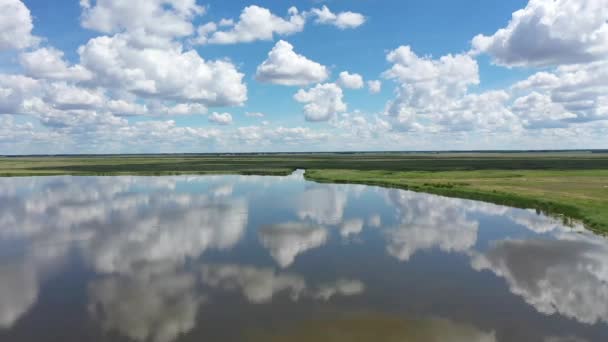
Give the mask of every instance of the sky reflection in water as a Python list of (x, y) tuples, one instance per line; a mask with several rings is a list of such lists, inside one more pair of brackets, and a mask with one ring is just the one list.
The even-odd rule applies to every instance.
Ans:
[(49, 177), (0, 179), (0, 341), (60, 340), (65, 341), (287, 341), (350, 341), (356, 336), (384, 341), (608, 341), (608, 241), (534, 212), (478, 202), (376, 187), (318, 184), (304, 181), (300, 172), (287, 177), (221, 176), (133, 177)]

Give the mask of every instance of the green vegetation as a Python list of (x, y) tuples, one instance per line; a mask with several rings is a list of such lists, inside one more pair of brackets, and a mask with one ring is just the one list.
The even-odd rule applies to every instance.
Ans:
[(80, 175), (150, 175), (227, 173), (277, 175), (287, 174), (298, 168), (307, 170), (306, 178), (321, 182), (354, 183), (394, 187), (455, 197), (481, 200), (518, 207), (533, 208), (552, 214), (581, 220), (591, 229), (600, 232), (608, 232), (608, 154), (584, 152), (553, 152), (549, 153), (338, 153), (292, 154), (185, 155), (78, 156), (38, 157), (0, 157), (0, 176), (57, 175), (61, 174)]

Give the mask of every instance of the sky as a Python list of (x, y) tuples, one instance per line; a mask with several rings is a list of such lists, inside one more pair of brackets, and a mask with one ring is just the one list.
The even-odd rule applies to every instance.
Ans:
[(0, 154), (256, 152), (325, 151), (552, 149), (608, 148), (608, 0), (408, 1), (398, 0), (260, 0), (256, 2), (236, 0), (0, 0)]

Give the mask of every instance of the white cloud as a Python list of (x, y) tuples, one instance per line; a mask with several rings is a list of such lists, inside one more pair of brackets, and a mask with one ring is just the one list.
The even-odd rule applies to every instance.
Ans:
[[(523, 120), (532, 120), (532, 124), (536, 123), (542, 127), (543, 120), (548, 123), (547, 127), (557, 126), (563, 127), (570, 123), (582, 122), (608, 119), (608, 70), (608, 60), (584, 64), (561, 66), (550, 72), (543, 71), (535, 74), (526, 79), (515, 84), (512, 88), (517, 92), (522, 92), (526, 94), (514, 103), (514, 110), (524, 114)], [(529, 111), (526, 111), (525, 105), (531, 106)]]
[(340, 87), (333, 83), (326, 83), (324, 84), (319, 84), (308, 90), (301, 89), (294, 95), (294, 99), (299, 102), (305, 103), (304, 108), (305, 117), (307, 121), (327, 121), (335, 117), (339, 113), (344, 113), (347, 109), (347, 105), (343, 101), (343, 92)]
[(552, 73), (543, 71), (536, 73), (529, 77), (525, 80), (515, 83), (511, 88), (517, 90), (536, 89), (549, 89), (554, 87), (559, 84), (559, 77)]
[(143, 115), (148, 113), (148, 108), (146, 105), (142, 105), (125, 100), (121, 99), (115, 100), (108, 100), (105, 105), (107, 109), (115, 115), (118, 116)]
[(134, 340), (138, 341), (173, 342), (177, 337), (190, 331), (196, 326), (196, 316), (200, 305), (204, 302), (204, 298), (197, 292), (195, 276), (191, 274), (166, 267), (161, 264), (144, 267), (134, 274), (126, 276), (117, 275), (95, 280), (91, 285), (89, 291), (90, 299), (89, 308), (92, 318), (98, 320), (101, 327), (105, 330), (117, 332)]
[(496, 91), (488, 91), (476, 94), (468, 94), (461, 98), (452, 100), (452, 102), (447, 104), (443, 111), (436, 112), (432, 117), (435, 122), (439, 125), (441, 130), (456, 131), (488, 131), (492, 132), (503, 131), (507, 132), (518, 130), (520, 126), (519, 120), (512, 112), (509, 107), (510, 94), (501, 90)]
[(235, 23), (233, 19), (228, 19), (224, 18), (219, 21), (218, 26), (223, 27), (230, 27), (235, 25)]
[(336, 296), (351, 296), (358, 295), (364, 292), (365, 286), (360, 280), (341, 279), (328, 283), (320, 284), (317, 289), (311, 290), (303, 277), (296, 274), (286, 273), (278, 273), (271, 268), (267, 268), (230, 264), (210, 264), (201, 266), (201, 280), (207, 286), (221, 289), (225, 291), (240, 291), (249, 303), (257, 304), (270, 303), (275, 295), (287, 292), (292, 300), (297, 301), (300, 297), (305, 296), (327, 301)]
[(92, 76), (90, 72), (80, 65), (69, 66), (63, 59), (64, 53), (54, 48), (41, 48), (31, 52), (23, 53), (19, 56), (19, 60), (24, 69), (26, 75), (35, 78), (42, 78), (58, 80), (73, 81), (80, 81), (89, 80)]
[(513, 103), (512, 109), (520, 118), (523, 122), (524, 126), (528, 128), (566, 127), (566, 125), (562, 120), (573, 118), (577, 118), (575, 114), (569, 112), (561, 105), (553, 102), (549, 96), (540, 94), (533, 91), (531, 94), (517, 98)]
[(151, 115), (187, 115), (206, 114), (208, 109), (203, 105), (198, 103), (180, 103), (169, 106), (165, 105), (165, 104), (152, 101), (150, 106), (146, 106), (147, 112)]
[(41, 85), (39, 81), (22, 75), (18, 75), (0, 74), (0, 114), (20, 114), (25, 112), (26, 101), (30, 99), (36, 93), (40, 91)]
[(245, 115), (246, 117), (257, 118), (261, 118), (265, 117), (265, 114), (260, 112), (246, 112)]
[(34, 305), (38, 297), (38, 284), (37, 273), (29, 263), (17, 263), (8, 261), (0, 264), (0, 275), (3, 285), (0, 291), (0, 329), (10, 328), (14, 323)]
[(65, 110), (76, 109), (98, 108), (103, 105), (106, 99), (102, 91), (95, 89), (83, 88), (75, 86), (62, 82), (56, 82), (58, 83), (53, 83), (48, 86), (46, 101), (59, 109)]
[(477, 62), (471, 56), (463, 54), (443, 56), (437, 59), (416, 56), (409, 46), (402, 46), (388, 54), (387, 60), (394, 65), (383, 73), (384, 77), (395, 80), (398, 84), (395, 99), (388, 102), (384, 112), (391, 117), (394, 129), (406, 131), (425, 131), (430, 132), (445, 131), (516, 130), (519, 126), (518, 120), (508, 108), (509, 93), (499, 90), (473, 94), (468, 93), (469, 87), (479, 84), (479, 70)]
[[(238, 22), (223, 20), (216, 24), (208, 24), (201, 26), (198, 31), (199, 36), (195, 38), (194, 42), (201, 44), (232, 44), (246, 42), (252, 42), (258, 40), (272, 40), (275, 35), (288, 35), (303, 31), (306, 20), (303, 15), (298, 12), (297, 8), (293, 7), (289, 8), (289, 17), (284, 19), (271, 13), (268, 9), (253, 5), (244, 8)], [(231, 27), (226, 31), (217, 31), (217, 26), (222, 27)]]
[(355, 141), (371, 141), (376, 140), (391, 133), (392, 127), (390, 123), (383, 118), (376, 115), (371, 119), (355, 111), (356, 112), (341, 114), (338, 119), (330, 122), (330, 125), (339, 129), (344, 132), (344, 136), (348, 136)]
[[(187, 255), (194, 258), (199, 251), (196, 240), (207, 240), (217, 248), (229, 248), (241, 235), (238, 221), (246, 220), (246, 206), (238, 199), (220, 201), (214, 209), (219, 211), (214, 215), (212, 200), (204, 197), (181, 194), (166, 195), (180, 178), (148, 179), (133, 177), (115, 177), (111, 180), (71, 179), (67, 176), (50, 179), (3, 182), (0, 198), (11, 205), (0, 208), (0, 221), (5, 229), (0, 229), (0, 238), (26, 242), (39, 247), (27, 252), (21, 260), (5, 262), (0, 267), (3, 285), (0, 289), (0, 327), (9, 327), (36, 303), (41, 279), (60, 269), (57, 265), (64, 265), (64, 259), (74, 247), (83, 247), (84, 261), (100, 273), (112, 273), (109, 277), (100, 276), (91, 283), (89, 295), (92, 317), (99, 320), (103, 328), (121, 333), (139, 340), (169, 341), (192, 328), (200, 298), (197, 294), (193, 277), (177, 270)], [(151, 192), (144, 194), (132, 190), (142, 185)], [(223, 222), (218, 221), (205, 228), (203, 221), (218, 219)], [(238, 206), (237, 213), (229, 213), (231, 204)], [(168, 245), (181, 239), (178, 249)], [(17, 193), (10, 190), (14, 185), (23, 191)], [(215, 234), (209, 230), (222, 226)]]
[(273, 149), (280, 147), (287, 147), (310, 146), (321, 143), (329, 137), (326, 133), (313, 130), (307, 127), (285, 127), (283, 126), (273, 127), (263, 122), (261, 126), (250, 126), (238, 127), (234, 135), (237, 139), (238, 144), (242, 150), (248, 146), (254, 146), (259, 149), (262, 146)]
[[(90, 217), (80, 224), (95, 225), (97, 220), (102, 220), (102, 225), (112, 224), (112, 229), (106, 229), (91, 240), (87, 252), (87, 257), (99, 272), (112, 273), (130, 273), (139, 265), (153, 263), (173, 264), (178, 265), (188, 258), (196, 258), (209, 248), (224, 250), (235, 245), (243, 235), (248, 217), (246, 203), (240, 198), (219, 198), (211, 200), (203, 196), (175, 195), (163, 194), (162, 199), (150, 200), (153, 195), (143, 196), (133, 195), (105, 204), (95, 211), (100, 215)], [(65, 208), (80, 211), (85, 207)], [(71, 213), (66, 210), (65, 214)]]
[(23, 49), (37, 44), (39, 39), (31, 34), (33, 27), (32, 18), (29, 9), (19, 0), (0, 0), (0, 51), (10, 49)]
[[(313, 87), (300, 90), (294, 97), (304, 104), (304, 112), (308, 121), (329, 121), (329, 125), (318, 128), (285, 126), (263, 121), (253, 126), (204, 128), (178, 126), (172, 121), (129, 122), (124, 116), (197, 115), (208, 113), (210, 107), (241, 106), (247, 102), (247, 89), (242, 72), (228, 59), (206, 60), (190, 47), (191, 42), (201, 39), (208, 44), (217, 34), (218, 42), (268, 40), (302, 31), (307, 20), (348, 29), (366, 21), (362, 15), (349, 12), (334, 13), (325, 6), (306, 11), (289, 10), (285, 17), (278, 16), (261, 7), (247, 6), (238, 20), (226, 18), (195, 27), (206, 9), (192, 0), (81, 1), (83, 26), (105, 34), (92, 39), (79, 49), (80, 60), (72, 60), (71, 55), (50, 46), (37, 47), (39, 38), (32, 36), (32, 16), (21, 1), (5, 0), (0, 3), (6, 10), (0, 11), (0, 49), (32, 49), (8, 53), (17, 56), (24, 74), (0, 75), (0, 114), (26, 114), (2, 120), (8, 124), (0, 130), (0, 145), (7, 154), (16, 150), (36, 153), (44, 146), (61, 152), (102, 152), (209, 151), (246, 149), (295, 151), (300, 150), (411, 148), (484, 148), (488, 146), (526, 149), (528, 144), (547, 147), (598, 147), (607, 131), (608, 108), (607, 24), (598, 18), (606, 18), (606, 8), (599, 0), (578, 2), (534, 0), (516, 14), (505, 28), (488, 37), (478, 37), (471, 53), (437, 57), (417, 55), (406, 45), (387, 54), (391, 67), (382, 76), (396, 82), (395, 97), (377, 114), (356, 112), (348, 113), (342, 89), (366, 86), (371, 94), (379, 93), (384, 85), (378, 80), (364, 81), (358, 74), (340, 73), (335, 83), (325, 83), (330, 73), (330, 68), (296, 53), (290, 43), (279, 41), (256, 71), (256, 77), (260, 82)], [(489, 53), (500, 65), (551, 66), (503, 90), (476, 91), (479, 75), (475, 53)], [(19, 65), (9, 65), (6, 70), (19, 70)], [(580, 15), (570, 15), (576, 9)]]
[(398, 118), (401, 122), (406, 122), (411, 125), (424, 116), (443, 112), (456, 100), (465, 95), (468, 86), (479, 83), (477, 63), (471, 57), (464, 55), (448, 55), (436, 60), (418, 56), (412, 52), (409, 46), (403, 46), (387, 54), (387, 60), (395, 64), (384, 73), (384, 77), (397, 80), (399, 84), (396, 98), (387, 104), (386, 113), (391, 116)]
[[(453, 97), (464, 94), (468, 86), (479, 84), (479, 74), (477, 62), (469, 56), (464, 54), (456, 55), (446, 55), (434, 60), (427, 57), (420, 57), (415, 54), (409, 46), (401, 46), (387, 55), (387, 60), (394, 65), (382, 75), (389, 79), (394, 79), (402, 83), (407, 83), (412, 85), (416, 91), (437, 92), (441, 95)], [(413, 102), (422, 100), (415, 97)]]
[(306, 283), (304, 279), (298, 275), (288, 274), (278, 274), (271, 268), (257, 268), (248, 266), (230, 265), (203, 265), (201, 268), (201, 278), (204, 284), (216, 288), (221, 288), (225, 290), (231, 290), (236, 289), (240, 290), (249, 302), (257, 304), (270, 302), (275, 294), (283, 291), (288, 292), (293, 300), (297, 300), (302, 295), (306, 288)]
[(280, 39), (269, 53), (267, 58), (262, 64), (258, 66), (256, 73), (256, 80), (265, 83), (270, 83), (291, 86), (301, 86), (324, 81), (329, 76), (329, 72), (326, 67), (303, 56), (294, 52), (292, 44)]
[(324, 5), (321, 9), (313, 8), (311, 12), (316, 18), (315, 22), (322, 24), (328, 24), (333, 25), (337, 27), (342, 30), (347, 29), (357, 28), (365, 23), (366, 19), (362, 14), (349, 11), (337, 13), (338, 14), (333, 13), (328, 7)]
[(375, 94), (379, 93), (381, 90), (382, 86), (382, 82), (379, 80), (371, 80), (367, 82), (367, 83), (370, 93)]
[(559, 235), (557, 240), (506, 240), (495, 243), (484, 254), (475, 254), (471, 264), (478, 270), (488, 270), (505, 279), (511, 291), (522, 298), (540, 312), (548, 315), (559, 314), (587, 324), (594, 324), (601, 321), (608, 322), (608, 308), (605, 304), (608, 300), (608, 251), (603, 238), (586, 234), (577, 234), (568, 233)]
[(362, 230), (364, 225), (364, 221), (362, 219), (358, 218), (353, 218), (355, 219), (350, 219), (343, 222), (340, 228), (340, 233), (342, 237), (347, 237), (353, 235), (358, 235)]
[(210, 106), (227, 106), (243, 104), (247, 98), (247, 86), (242, 82), (243, 74), (239, 72), (233, 64), (226, 60), (206, 61), (193, 50), (183, 51), (181, 47), (175, 46), (162, 49), (150, 48), (140, 49), (133, 46), (121, 35), (116, 35), (112, 37), (103, 36), (92, 39), (78, 50), (82, 65), (94, 73), (93, 82), (111, 88), (124, 89), (140, 96), (185, 102), (195, 102)]
[(262, 245), (268, 249), (271, 255), (279, 265), (280, 267), (285, 268), (291, 265), (297, 256), (311, 249), (316, 248), (324, 244), (328, 237), (327, 231), (321, 227), (308, 225), (304, 223), (292, 222), (265, 227), (259, 230), (258, 236)]
[(221, 125), (228, 125), (232, 123), (232, 115), (229, 113), (222, 113), (214, 112), (209, 116), (208, 120), (213, 123)]
[(467, 208), (462, 200), (448, 198), (399, 190), (387, 190), (386, 194), (388, 202), (392, 204), (397, 210), (400, 221), (399, 226), (386, 230), (387, 250), (389, 254), (402, 261), (408, 261), (417, 251), (433, 248), (438, 248), (446, 252), (465, 252), (474, 246), (477, 240), (478, 222), (467, 218)]
[(320, 186), (306, 189), (302, 194), (297, 197), (296, 202), (297, 213), (300, 220), (309, 219), (319, 224), (328, 225), (337, 225), (342, 221), (348, 197), (346, 193), (337, 186)]
[(174, 38), (189, 36), (194, 33), (194, 28), (191, 22), (195, 17), (201, 15), (205, 12), (205, 8), (196, 4), (196, 0), (136, 0), (124, 1), (102, 0), (90, 1), (81, 1), (81, 6), (83, 10), (81, 21), (83, 27), (109, 34), (126, 32), (129, 40), (139, 46), (155, 46), (159, 47), (169, 45)]
[(354, 280), (340, 279), (335, 282), (321, 285), (314, 296), (315, 297), (327, 301), (336, 295), (349, 296), (358, 295), (364, 292), (365, 286), (360, 280)]
[(510, 66), (543, 66), (589, 62), (608, 57), (608, 7), (605, 0), (581, 0), (577, 1), (563, 0), (531, 0), (524, 9), (514, 12), (511, 20), (508, 25), (490, 36), (478, 35), (472, 41), (473, 48), (476, 53), (484, 52), (490, 54), (498, 64)]
[(355, 73), (353, 74), (348, 73), (347, 71), (344, 71), (339, 74), (339, 78), (337, 82), (339, 85), (345, 88), (354, 89), (360, 89), (364, 87), (364, 83), (363, 78), (361, 75)]
[(571, 226), (565, 226), (562, 220), (557, 217), (550, 217), (539, 214), (534, 209), (521, 210), (523, 209), (513, 209), (505, 215), (507, 217), (515, 223), (521, 225), (537, 234), (541, 234), (558, 231), (567, 231), (572, 232), (576, 230), (584, 231), (586, 229), (579, 224)]

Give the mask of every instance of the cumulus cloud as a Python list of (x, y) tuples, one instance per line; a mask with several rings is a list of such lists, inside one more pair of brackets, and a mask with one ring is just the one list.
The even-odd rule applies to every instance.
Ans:
[(548, 315), (559, 314), (587, 324), (594, 324), (598, 322), (608, 322), (608, 308), (605, 304), (608, 300), (608, 264), (606, 263), (608, 250), (603, 239), (587, 234), (562, 234), (555, 240), (507, 240), (497, 242), (485, 253), (475, 255), (472, 261), (473, 267), (478, 270), (490, 270), (507, 282), (511, 291), (522, 298), (540, 312)]
[(395, 80), (398, 84), (395, 98), (387, 103), (385, 113), (390, 117), (396, 129), (407, 131), (436, 131), (515, 130), (520, 126), (518, 120), (508, 107), (509, 93), (499, 90), (476, 93), (468, 93), (469, 87), (479, 84), (479, 70), (477, 62), (470, 56), (465, 54), (443, 56), (437, 59), (417, 56), (409, 46), (402, 46), (387, 55), (387, 60), (394, 65), (382, 74), (385, 78)]
[(558, 218), (549, 217), (539, 214), (533, 209), (524, 210), (518, 209), (512, 209), (504, 215), (514, 222), (538, 234), (542, 234), (546, 233), (559, 231), (560, 232), (578, 230), (583, 231), (586, 229), (580, 225), (564, 226), (563, 222)]
[(194, 28), (191, 22), (195, 17), (201, 15), (205, 12), (205, 8), (196, 4), (196, 0), (140, 0), (124, 1), (102, 0), (85, 0), (80, 2), (83, 10), (81, 20), (83, 27), (108, 34), (126, 32), (131, 42), (139, 46), (150, 46), (163, 47), (171, 44), (174, 38), (189, 36), (194, 33)]
[(222, 113), (214, 112), (209, 116), (208, 121), (220, 125), (228, 125), (232, 123), (233, 119), (232, 120), (232, 115), (229, 113)]
[(418, 251), (433, 248), (438, 248), (446, 252), (465, 252), (474, 246), (477, 240), (477, 234), (479, 223), (467, 217), (467, 208), (461, 200), (447, 198), (398, 190), (387, 190), (387, 200), (398, 210), (399, 226), (386, 230), (387, 250), (389, 254), (402, 261), (407, 261)]
[(309, 59), (302, 55), (296, 53), (292, 45), (286, 41), (280, 40), (269, 53), (267, 58), (262, 64), (258, 66), (256, 73), (256, 80), (265, 83), (270, 83), (291, 86), (301, 86), (323, 81), (328, 78), (329, 72), (326, 67)]
[(72, 109), (77, 109), (98, 108), (102, 106), (106, 99), (102, 91), (98, 89), (83, 88), (60, 82), (50, 84), (45, 98), (47, 102), (59, 109), (67, 110)]
[(361, 75), (355, 73), (351, 75), (348, 71), (344, 71), (339, 74), (339, 78), (337, 82), (341, 87), (352, 89), (360, 89), (364, 87), (364, 83), (363, 78)]
[(41, 90), (41, 83), (34, 79), (21, 75), (0, 74), (0, 114), (22, 114), (26, 112), (27, 102), (29, 100), (37, 93)]
[(590, 63), (561, 66), (550, 72), (545, 71), (534, 74), (527, 79), (516, 83), (513, 87), (517, 92), (526, 94), (515, 100), (514, 109), (520, 112), (524, 112), (524, 106), (530, 106), (524, 119), (542, 126), (543, 121), (548, 123), (547, 127), (556, 126), (561, 127), (574, 123), (608, 119), (608, 60)]
[(316, 17), (315, 22), (321, 24), (327, 24), (335, 26), (342, 30), (356, 28), (364, 24), (366, 20), (365, 16), (359, 13), (351, 12), (352, 11), (341, 12), (336, 14), (332, 12), (325, 4), (322, 8), (313, 8), (311, 11), (312, 15)]
[(343, 92), (340, 87), (333, 83), (326, 83), (322, 84), (319, 84), (308, 90), (301, 89), (294, 95), (294, 99), (299, 102), (305, 103), (303, 110), (307, 121), (327, 121), (337, 116), (337, 114), (345, 112), (347, 109), (347, 105), (343, 101)]
[[(306, 20), (304, 16), (294, 7), (289, 8), (289, 17), (284, 19), (275, 15), (265, 8), (255, 5), (251, 5), (243, 9), (238, 21), (222, 20), (218, 24), (212, 23), (206, 24), (198, 28), (198, 36), (193, 42), (203, 44), (232, 44), (246, 42), (252, 42), (258, 40), (272, 40), (275, 35), (288, 35), (303, 31)], [(218, 31), (217, 27), (230, 27), (225, 31)]]
[(358, 218), (353, 218), (355, 219), (350, 219), (343, 222), (340, 228), (340, 232), (341, 236), (346, 237), (359, 234), (362, 230), (364, 225), (364, 221), (362, 219)]
[(273, 297), (281, 293), (288, 293), (291, 300), (295, 301), (304, 296), (327, 301), (336, 296), (355, 296), (364, 292), (365, 286), (361, 281), (350, 279), (341, 279), (328, 283), (322, 283), (313, 290), (303, 277), (297, 274), (276, 272), (273, 268), (267, 268), (233, 264), (206, 264), (201, 267), (201, 279), (204, 284), (212, 288), (227, 291), (240, 291), (245, 298), (251, 303), (256, 304), (270, 303)]
[[(92, 240), (87, 255), (98, 271), (109, 272), (130, 272), (138, 265), (154, 262), (158, 262), (179, 264), (189, 257), (194, 258), (199, 256), (207, 249), (227, 250), (237, 243), (243, 235), (248, 217), (246, 203), (242, 200), (231, 198), (218, 198), (211, 200), (201, 196), (177, 195), (165, 195), (158, 199), (147, 202), (145, 198), (131, 197), (117, 201), (113, 206), (123, 205), (123, 210), (116, 213), (112, 222), (114, 228), (105, 230), (106, 234), (99, 234)], [(100, 209), (111, 210), (110, 205)]]
[(337, 186), (330, 186), (317, 186), (306, 189), (303, 193), (298, 196), (295, 201), (295, 205), (298, 217), (303, 220), (308, 219), (322, 225), (336, 225), (342, 222), (345, 208), (347, 203), (348, 197), (347, 193)]
[(363, 24), (367, 19), (361, 14), (348, 11), (334, 14), (325, 5), (321, 9), (315, 8), (308, 12), (301, 12), (295, 7), (288, 8), (288, 17), (282, 18), (272, 13), (269, 9), (255, 5), (251, 5), (243, 9), (238, 20), (224, 18), (217, 22), (210, 22), (198, 27), (196, 36), (192, 41), (196, 44), (225, 44), (246, 43), (261, 40), (273, 40), (275, 36), (286, 36), (303, 31), (308, 18), (316, 17), (315, 23), (332, 25), (342, 29), (355, 28)]
[(367, 82), (367, 85), (369, 89), (370, 93), (375, 94), (379, 93), (381, 90), (382, 86), (382, 82), (379, 80), (371, 80)]
[(508, 25), (490, 36), (478, 35), (472, 41), (473, 51), (477, 53), (483, 52), (491, 55), (496, 63), (508, 66), (544, 66), (590, 62), (608, 57), (608, 7), (604, 0), (583, 0), (579, 1), (557, 0), (531, 0), (524, 9), (514, 12), (511, 20)]
[[(89, 286), (89, 309), (93, 317), (105, 329), (142, 341), (168, 342), (193, 328), (198, 307), (204, 300), (196, 286), (196, 276), (183, 270), (187, 258), (195, 259), (208, 248), (229, 249), (241, 238), (247, 219), (247, 207), (243, 200), (226, 194), (220, 198), (174, 192), (179, 183), (196, 181), (197, 177), (142, 178), (138, 177), (86, 178), (53, 177), (36, 180), (26, 179), (0, 183), (0, 201), (8, 204), (0, 208), (0, 239), (25, 242), (37, 248), (27, 249), (27, 253), (0, 265), (0, 276), (7, 279), (0, 288), (0, 328), (10, 327), (36, 303), (41, 280), (60, 265), (71, 250), (82, 247), (83, 262), (99, 274)], [(141, 192), (142, 187), (147, 189), (146, 193)]]
[(90, 298), (89, 309), (93, 318), (98, 321), (105, 330), (117, 332), (134, 340), (139, 341), (172, 342), (180, 335), (188, 332), (196, 326), (196, 316), (199, 307), (204, 301), (204, 297), (197, 292), (195, 275), (165, 267), (161, 264), (146, 267), (134, 274), (126, 276), (110, 276), (94, 281), (91, 285), (89, 291)]
[(42, 78), (69, 81), (83, 81), (91, 79), (92, 76), (90, 72), (80, 65), (69, 66), (64, 59), (64, 53), (54, 48), (41, 48), (31, 52), (23, 53), (19, 56), (19, 60), (24, 69), (26, 75), (35, 78)]
[(10, 328), (17, 320), (33, 306), (38, 297), (38, 284), (37, 273), (33, 266), (27, 262), (23, 263), (15, 262), (3, 262), (0, 266), (0, 275), (3, 285), (0, 291), (0, 329)]
[(271, 255), (282, 268), (286, 268), (292, 264), (297, 256), (311, 249), (316, 248), (324, 244), (329, 236), (325, 228), (296, 222), (290, 222), (264, 227), (258, 232), (258, 236), (262, 245), (268, 249)]
[(567, 125), (563, 120), (567, 119), (576, 118), (575, 114), (569, 112), (561, 105), (553, 102), (549, 96), (533, 92), (531, 94), (517, 98), (513, 103), (512, 110), (523, 120), (523, 124), (528, 128), (564, 127)]
[(383, 74), (385, 78), (397, 80), (401, 85), (401, 101), (388, 111), (390, 115), (397, 115), (408, 108), (404, 107), (424, 108), (425, 104), (445, 101), (450, 98), (454, 98), (465, 94), (468, 86), (479, 84), (479, 74), (477, 62), (468, 55), (447, 55), (435, 60), (425, 57), (418, 57), (409, 46), (401, 46), (387, 55), (387, 60), (394, 65)]
[(340, 279), (335, 282), (321, 285), (314, 295), (314, 297), (328, 301), (333, 297), (337, 295), (348, 296), (358, 295), (364, 292), (365, 286), (361, 281), (357, 280)]
[[(304, 104), (304, 114), (308, 121), (331, 121), (328, 128), (277, 126), (265, 121), (256, 126), (203, 128), (177, 126), (174, 121), (130, 122), (124, 116), (196, 115), (211, 112), (208, 108), (245, 105), (248, 95), (243, 72), (229, 59), (206, 59), (190, 46), (192, 42), (224, 44), (260, 40), (270, 40), (302, 31), (307, 21), (350, 29), (365, 22), (364, 15), (350, 12), (333, 13), (326, 5), (306, 11), (290, 9), (284, 18), (256, 5), (244, 8), (239, 18), (207, 22), (195, 29), (207, 9), (193, 0), (81, 1), (81, 26), (102, 33), (81, 45), (76, 61), (67, 53), (50, 46), (37, 46), (39, 38), (32, 36), (32, 17), (26, 6), (19, 0), (0, 0), (0, 50), (15, 49), (19, 65), (9, 65), (6, 70), (23, 70), (23, 74), (0, 74), (0, 114), (27, 116), (3, 120), (9, 125), (1, 128), (0, 144), (5, 153), (15, 153), (15, 145), (23, 153), (40, 153), (41, 146), (59, 152), (178, 152), (233, 150), (247, 142), (250, 150), (381, 149), (391, 145), (397, 148), (480, 148), (487, 145), (483, 140), (508, 148), (526, 148), (526, 144), (549, 147), (562, 146), (596, 147), (608, 130), (607, 36), (606, 9), (601, 0), (588, 0), (576, 2), (532, 0), (495, 34), (475, 37), (472, 52), (438, 57), (418, 55), (408, 46), (402, 46), (386, 54), (391, 67), (381, 75), (396, 84), (395, 95), (377, 115), (357, 112), (348, 113), (342, 89), (366, 86), (371, 94), (381, 92), (383, 84), (378, 79), (364, 82), (360, 75), (342, 72), (334, 83), (325, 83), (330, 75), (329, 68), (295, 52), (291, 44), (280, 40), (257, 70), (255, 77), (260, 82), (305, 87), (296, 94), (295, 99)], [(498, 65), (548, 67), (507, 88), (478, 92), (479, 74), (475, 57), (477, 53), (488, 53)], [(129, 141), (139, 136), (140, 142)]]
[(396, 98), (387, 104), (386, 113), (398, 120), (399, 124), (409, 129), (416, 125), (421, 116), (427, 116), (445, 112), (447, 107), (452, 106), (455, 99), (461, 98), (466, 92), (468, 86), (479, 82), (477, 62), (467, 55), (445, 55), (438, 60), (434, 60), (424, 57), (418, 57), (409, 46), (402, 46), (387, 55), (387, 60), (394, 65), (382, 75), (387, 78), (396, 80), (399, 84)]
[(268, 125), (249, 126), (238, 127), (233, 137), (235, 137), (239, 143), (246, 143), (246, 145), (254, 145), (258, 148), (264, 146), (274, 149), (278, 147), (296, 147), (304, 145), (309, 146), (321, 144), (329, 138), (328, 134), (324, 132), (320, 132), (313, 130), (308, 127), (286, 127), (282, 126), (274, 127)]
[(140, 111), (145, 112), (142, 114), (157, 115), (186, 115), (207, 114), (207, 107), (199, 103), (179, 103), (171, 105), (167, 105), (159, 101), (149, 101), (142, 110), (141, 105), (130, 103), (121, 100), (110, 102), (116, 107), (110, 110), (117, 115), (121, 112), (120, 108), (124, 105), (123, 113), (136, 113)]
[(499, 90), (472, 94), (468, 94), (461, 98), (452, 101), (443, 111), (437, 112), (431, 118), (439, 125), (441, 130), (454, 131), (483, 131), (496, 132), (501, 131), (506, 132), (518, 130), (521, 124), (521, 119), (517, 117), (509, 106), (511, 95), (505, 91)]
[(140, 49), (133, 46), (121, 35), (116, 35), (111, 37), (103, 36), (92, 39), (78, 50), (82, 65), (94, 73), (94, 81), (107, 87), (124, 89), (140, 96), (187, 102), (195, 102), (210, 106), (227, 106), (243, 104), (247, 98), (247, 88), (242, 82), (243, 74), (239, 72), (233, 64), (226, 60), (206, 61), (193, 50), (185, 51), (179, 46), (161, 49), (150, 48)]
[[(142, 179), (135, 177), (115, 177), (111, 180), (99, 179), (46, 179), (25, 193), (2, 198), (12, 205), (0, 208), (0, 222), (5, 226), (20, 228), (15, 230), (5, 229), (0, 231), (2, 237), (25, 237), (34, 242), (43, 241), (50, 244), (54, 241), (51, 237), (63, 242), (81, 240), (85, 243), (85, 258), (97, 272), (130, 274), (143, 264), (162, 263), (168, 265), (179, 265), (189, 258), (196, 258), (209, 249), (225, 250), (231, 248), (242, 238), (248, 219), (247, 205), (244, 199), (230, 196), (210, 197), (203, 195), (182, 194), (171, 192), (180, 178)], [(144, 193), (133, 191), (142, 186), (148, 187), (149, 193)]]
[(33, 28), (32, 18), (29, 10), (21, 0), (0, 0), (0, 51), (11, 49), (23, 49), (37, 44), (40, 38), (33, 36), (31, 32)]
[(245, 115), (246, 117), (257, 118), (261, 118), (265, 117), (265, 114), (260, 112), (246, 112)]
[(205, 285), (215, 288), (220, 288), (226, 290), (231, 290), (235, 289), (240, 290), (249, 302), (257, 304), (270, 302), (275, 294), (282, 292), (288, 292), (290, 296), (293, 300), (297, 300), (306, 289), (306, 281), (300, 276), (292, 274), (278, 274), (271, 268), (258, 268), (249, 266), (231, 265), (203, 265), (201, 268), (201, 279)]
[[(131, 149), (136, 146), (129, 138), (137, 136), (149, 141), (149, 137), (156, 137), (147, 148), (171, 150), (170, 144), (186, 143), (191, 149), (193, 144), (211, 146), (205, 142), (218, 137), (217, 130), (176, 126), (174, 121), (129, 122), (121, 117), (132, 115), (179, 115), (206, 114), (208, 107), (243, 105), (247, 98), (247, 88), (243, 81), (244, 75), (228, 60), (204, 60), (195, 50), (185, 50), (180, 41), (190, 33), (191, 21), (205, 10), (194, 1), (134, 1), (126, 3), (101, 0), (97, 1), (81, 1), (83, 25), (94, 30), (115, 35), (94, 37), (78, 49), (79, 62), (72, 64), (65, 59), (64, 52), (52, 47), (44, 47), (19, 54), (19, 61), (25, 75), (0, 75), (0, 114), (26, 114), (42, 124), (30, 127), (19, 127), (25, 132), (39, 130), (30, 141), (34, 142), (30, 148), (34, 148), (39, 139), (49, 139), (48, 146), (70, 149), (79, 148), (83, 153), (87, 146), (107, 151), (117, 148)], [(138, 13), (132, 19), (130, 13)], [(153, 129), (146, 135), (145, 129)]]

